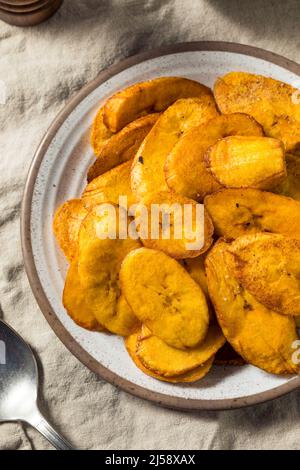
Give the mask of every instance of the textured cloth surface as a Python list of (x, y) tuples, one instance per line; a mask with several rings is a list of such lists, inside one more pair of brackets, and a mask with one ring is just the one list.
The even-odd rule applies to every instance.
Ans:
[[(49, 419), (75, 446), (85, 449), (294, 449), (300, 448), (299, 440), (300, 392), (296, 392), (275, 401), (246, 409), (230, 411), (189, 413), (167, 410), (124, 393), (96, 376), (74, 358), (56, 337), (40, 312), (31, 293), (23, 267), (19, 234), (19, 220), (22, 192), (29, 165), (37, 145), (56, 114), (62, 109), (66, 100), (103, 69), (127, 56), (159, 46), (183, 41), (212, 40), (234, 41), (265, 48), (299, 61), (300, 38), (299, 33), (300, 12), (298, 0), (260, 0), (65, 0), (63, 7), (50, 21), (36, 27), (27, 29), (13, 27), (0, 22), (0, 80), (6, 84), (7, 104), (0, 104), (1, 149), (0, 172), (0, 243), (1, 247), (0, 316), (12, 325), (31, 345), (39, 357), (43, 411)], [(0, 424), (0, 449), (48, 449), (52, 448), (36, 431), (17, 423)]]

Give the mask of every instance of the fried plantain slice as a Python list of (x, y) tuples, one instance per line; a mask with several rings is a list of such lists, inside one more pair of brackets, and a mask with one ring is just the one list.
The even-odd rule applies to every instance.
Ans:
[(135, 203), (135, 198), (131, 190), (130, 183), (131, 166), (132, 162), (128, 161), (114, 168), (92, 180), (86, 187), (82, 195), (82, 199), (84, 206), (88, 209), (100, 204), (107, 202), (111, 202), (118, 205), (120, 201), (119, 196), (126, 196), (128, 207)]
[(140, 248), (130, 253), (123, 261), (120, 272), (120, 279), (122, 291), (128, 303), (139, 320), (143, 323), (155, 334), (171, 346), (183, 349), (193, 347), (203, 341), (206, 335), (209, 321), (208, 307), (205, 296), (201, 289), (178, 262), (161, 252), (146, 248)]
[(86, 301), (85, 292), (80, 283), (78, 272), (78, 265), (77, 260), (73, 260), (70, 266), (66, 277), (63, 295), (63, 304), (67, 312), (74, 322), (86, 329), (94, 331), (103, 331), (104, 327), (97, 321), (90, 306)]
[(214, 95), (221, 112), (225, 114), (236, 112), (244, 112), (254, 117), (263, 127), (266, 135), (272, 137), (282, 140), (285, 146), (287, 152), (296, 153), (300, 153), (300, 117), (299, 90), (285, 83), (264, 76), (242, 72), (232, 72), (218, 78), (214, 86)]
[[(212, 243), (213, 225), (209, 216), (203, 206), (190, 199), (184, 197), (175, 193), (167, 192), (157, 192), (143, 198), (138, 205), (135, 212), (136, 220), (141, 240), (144, 246), (162, 251), (175, 259), (196, 257), (208, 250)], [(146, 224), (147, 230), (145, 236), (143, 234), (141, 220)]]
[(141, 371), (150, 376), (158, 380), (173, 383), (192, 383), (197, 381), (204, 377), (208, 373), (212, 366), (214, 361), (214, 356), (201, 365), (183, 374), (171, 377), (171, 376), (166, 377), (158, 374), (146, 368), (140, 360), (136, 353), (138, 341), (139, 332), (129, 335), (125, 340), (125, 345), (129, 355), (135, 364)]
[(282, 314), (296, 316), (300, 314), (300, 240), (285, 237), (281, 235), (258, 233), (257, 234), (240, 237), (231, 244), (229, 251), (233, 254), (234, 260), (234, 272), (235, 276), (246, 289), (260, 302), (267, 307)]
[(53, 223), (53, 228), (56, 239), (59, 245), (69, 262), (71, 262), (77, 256), (78, 236), (79, 231), (82, 221), (88, 213), (81, 199), (72, 199), (62, 204), (55, 212)]
[(212, 95), (208, 94), (201, 98), (194, 98), (178, 100), (163, 113), (142, 143), (134, 159), (132, 168), (131, 187), (135, 194), (140, 198), (148, 195), (153, 192), (164, 191), (169, 190), (165, 180), (164, 169), (165, 160), (174, 146), (185, 132), (196, 126), (206, 122), (218, 114)]
[(204, 157), (208, 149), (220, 139), (233, 135), (242, 136), (263, 136), (262, 127), (251, 117), (242, 113), (235, 113), (235, 114), (216, 116), (207, 123), (202, 124), (190, 130), (183, 135), (167, 156), (164, 169), (167, 185), (176, 192), (201, 202), (205, 196), (214, 192), (221, 188), (221, 184), (215, 179), (207, 168)]
[[(102, 268), (108, 268), (114, 271), (116, 267), (120, 267), (123, 258), (131, 251), (141, 246), (139, 241), (128, 237), (120, 238), (120, 213), (126, 214), (125, 210), (111, 203), (107, 205), (94, 207), (88, 214), (82, 222), (79, 234), (79, 273), (83, 286), (88, 287), (92, 286), (98, 282), (98, 272), (100, 276), (103, 272)], [(94, 253), (98, 247), (100, 252), (94, 256)], [(99, 265), (98, 261), (98, 254), (102, 261)], [(130, 223), (129, 216), (126, 224)]]
[(130, 335), (139, 328), (141, 324), (137, 318), (133, 313), (132, 309), (129, 306), (125, 298), (121, 293), (118, 299), (116, 311), (116, 315), (111, 319), (109, 323), (110, 331), (121, 336), (128, 337), (126, 336)]
[(171, 347), (158, 337), (152, 334), (144, 325), (138, 339), (136, 353), (139, 359), (146, 368), (161, 376), (170, 377), (183, 374), (194, 369), (199, 366), (205, 363), (224, 345), (225, 339), (218, 325), (214, 324), (209, 327), (206, 337), (199, 345), (191, 349), (185, 351)]
[(161, 77), (144, 82), (137, 83), (114, 94), (106, 103), (104, 107), (104, 122), (111, 132), (117, 132), (130, 122), (136, 119), (146, 113), (163, 111), (178, 99), (187, 98), (212, 96), (211, 90), (205, 86), (195, 81), (180, 77)]
[(209, 297), (206, 277), (205, 268), (204, 261), (205, 263), (205, 258), (204, 255), (193, 258), (188, 258), (183, 260), (182, 264), (187, 271), (195, 282), (200, 286), (202, 290), (205, 294), (207, 298)]
[(286, 176), (285, 156), (285, 152), (283, 144), (280, 140), (265, 137), (232, 136), (219, 140), (216, 144), (209, 148), (205, 155), (205, 160), (207, 167), (213, 176), (222, 186), (230, 188), (244, 188), (249, 187), (261, 189), (271, 189), (283, 181)]
[(290, 198), (264, 191), (249, 188), (247, 189), (223, 189), (213, 194), (206, 196), (204, 203), (205, 207), (210, 215), (214, 225), (216, 235), (224, 237), (229, 240), (234, 239), (242, 235), (263, 232), (277, 233), (299, 239), (300, 237), (300, 203)]
[[(100, 211), (96, 208), (88, 214), (82, 223), (79, 235), (79, 256), (78, 271), (81, 284), (85, 290), (86, 301), (90, 307), (94, 314), (96, 319), (110, 331), (114, 333), (127, 336), (135, 330), (137, 323), (131, 310), (124, 305), (124, 301), (120, 300), (121, 292), (119, 284), (119, 272), (122, 260), (130, 251), (140, 246), (139, 242), (128, 237), (123, 239), (119, 239), (119, 208), (115, 206), (115, 215), (110, 211)], [(109, 236), (113, 238), (106, 238)]]
[(101, 148), (93, 165), (89, 168), (87, 178), (88, 182), (91, 182), (96, 177), (129, 160), (133, 159), (142, 142), (153, 126), (159, 117), (159, 113), (154, 113), (140, 118), (134, 121), (129, 124), (116, 134), (111, 137)]
[(290, 197), (300, 202), (300, 157), (290, 154), (286, 154), (286, 165), (287, 175), (283, 182), (273, 189), (273, 191), (279, 194)]
[(267, 308), (257, 301), (248, 291), (243, 288), (233, 273), (233, 255), (227, 250), (230, 245), (220, 240), (213, 248), (208, 255), (205, 262), (206, 268), (208, 287), (211, 299), (214, 305), (218, 321), (227, 340), (240, 355), (248, 362), (268, 372), (276, 374), (292, 374), (297, 373), (299, 367), (292, 360), (294, 341), (298, 339), (294, 319), (288, 316), (282, 315)]
[(98, 111), (95, 118), (94, 118), (91, 131), (90, 142), (96, 156), (99, 155), (103, 147), (109, 140), (113, 135), (113, 134), (106, 126), (103, 121), (103, 117), (104, 109), (102, 106)]
[(204, 265), (206, 253), (194, 258), (187, 258), (182, 260), (181, 263), (186, 270), (195, 282), (200, 286), (206, 297), (209, 313), (210, 321), (215, 321), (215, 315), (211, 301), (209, 296), (206, 278), (205, 267)]

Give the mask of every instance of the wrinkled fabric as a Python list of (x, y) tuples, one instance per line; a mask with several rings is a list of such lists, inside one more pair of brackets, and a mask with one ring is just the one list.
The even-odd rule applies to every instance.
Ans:
[[(96, 376), (71, 355), (56, 337), (36, 305), (23, 268), (19, 231), (20, 203), (29, 165), (38, 144), (54, 117), (63, 107), (67, 99), (105, 68), (127, 56), (163, 45), (186, 41), (207, 40), (234, 41), (265, 48), (299, 61), (299, 32), (300, 10), (298, 0), (288, 0), (284, 2), (256, 0), (246, 2), (238, 0), (65, 0), (64, 5), (52, 19), (37, 27), (25, 29), (10, 26), (0, 22), (0, 149), (0, 243), (1, 249), (0, 294), (0, 316), (12, 325), (30, 344), (38, 355), (41, 381), (41, 406), (46, 416), (76, 447), (86, 449), (299, 449), (300, 413), (300, 392), (295, 392), (272, 402), (241, 410), (213, 412), (182, 412), (165, 409), (122, 392)], [(0, 424), (0, 449), (51, 449), (51, 445), (36, 431), (18, 423)], [(6, 87), (6, 104), (3, 104), (3, 87)]]

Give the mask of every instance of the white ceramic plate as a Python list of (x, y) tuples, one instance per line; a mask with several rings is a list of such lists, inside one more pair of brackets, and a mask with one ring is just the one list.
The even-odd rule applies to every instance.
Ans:
[(123, 340), (119, 337), (86, 331), (73, 323), (64, 310), (61, 299), (67, 265), (62, 255), (57, 248), (52, 229), (52, 220), (55, 209), (65, 200), (79, 196), (86, 182), (86, 172), (93, 158), (93, 153), (89, 143), (90, 126), (98, 108), (112, 93), (133, 83), (150, 79), (159, 76), (181, 76), (191, 78), (211, 87), (217, 77), (230, 71), (241, 70), (269, 76), (294, 85), (299, 85), (300, 66), (274, 54), (258, 49), (236, 44), (211, 42), (183, 44), (130, 58), (100, 74), (98, 78), (81, 90), (57, 118), (47, 133), (36, 154), (30, 170), (24, 196), (22, 212), (22, 240), (25, 265), (32, 288), (40, 307), (53, 329), (63, 342), (83, 363), (109, 381), (134, 394), (171, 407), (187, 409), (212, 409), (231, 408), (261, 402), (281, 395), (300, 386), (299, 377), (279, 377), (268, 374), (255, 367), (249, 365), (241, 367), (225, 366), (215, 366), (203, 380), (193, 385), (176, 385), (158, 381), (140, 372), (133, 363), (125, 350)]

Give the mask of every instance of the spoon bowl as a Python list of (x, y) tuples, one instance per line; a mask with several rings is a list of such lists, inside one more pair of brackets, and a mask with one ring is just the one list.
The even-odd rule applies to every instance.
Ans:
[(57, 433), (54, 429), (46, 420), (41, 413), (38, 406), (38, 370), (36, 360), (32, 351), (25, 341), (10, 327), (0, 319), (0, 422), (17, 421), (22, 421), (28, 423), (34, 427), (49, 440), (56, 449), (63, 450), (71, 450), (72, 446), (61, 436)]

